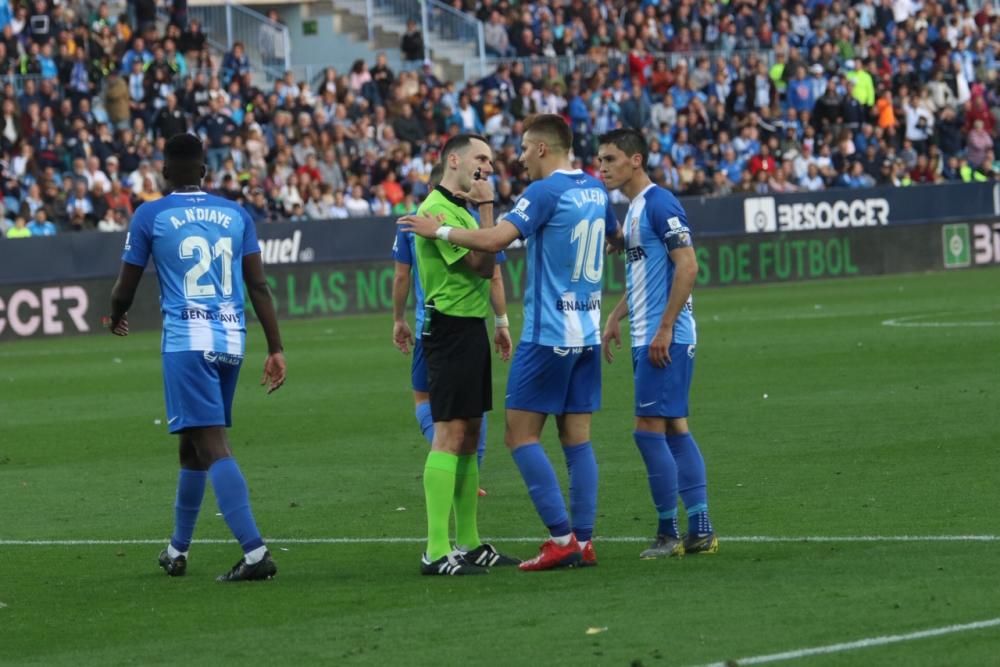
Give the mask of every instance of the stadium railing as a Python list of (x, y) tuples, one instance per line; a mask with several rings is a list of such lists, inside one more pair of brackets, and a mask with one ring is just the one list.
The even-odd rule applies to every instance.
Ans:
[[(506, 64), (521, 63), (527, 71), (536, 64), (546, 67), (552, 64), (556, 65), (560, 74), (566, 75), (578, 68), (585, 77), (589, 77), (602, 65), (607, 64), (613, 67), (628, 61), (628, 54), (616, 52), (606, 57), (598, 57), (583, 55), (570, 55), (554, 57), (537, 56), (527, 57), (488, 57), (480, 61), (467, 61), (464, 67), (464, 77), (466, 81), (475, 80), (488, 76), (502, 63)], [(656, 52), (652, 54), (655, 58), (665, 60), (672, 70), (679, 62), (686, 62), (690, 72), (700, 58), (707, 58), (714, 64), (717, 58), (725, 58), (727, 62), (734, 56), (738, 56), (745, 62), (751, 56), (755, 56), (769, 67), (775, 63), (775, 53), (773, 49), (743, 50), (715, 51), (707, 50), (684, 52)]]
[[(235, 42), (241, 42), (252, 66), (255, 71), (263, 72), (269, 80), (280, 78), (291, 63), (291, 44), (289, 28), (252, 9), (228, 0), (224, 5), (188, 5), (188, 19), (198, 19), (211, 46), (224, 53), (230, 50)], [(278, 53), (268, 52), (268, 45), (278, 45)]]
[(366, 0), (366, 7), (369, 35), (372, 35), (372, 27), (377, 24), (376, 14), (380, 12), (388, 12), (404, 20), (412, 20), (419, 23), (424, 37), (425, 51), (425, 58), (429, 57), (429, 51), (436, 46), (443, 47), (446, 42), (474, 45), (476, 57), (480, 63), (485, 63), (486, 57), (485, 37), (483, 24), (474, 17), (451, 7), (439, 0)]

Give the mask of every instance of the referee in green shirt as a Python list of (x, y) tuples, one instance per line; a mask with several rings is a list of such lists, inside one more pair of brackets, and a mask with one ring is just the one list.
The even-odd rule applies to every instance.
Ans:
[[(485, 321), (490, 309), (490, 280), (494, 273), (495, 255), (461, 248), (447, 242), (447, 230), (434, 239), (415, 238), (417, 266), (425, 298), (424, 328), (420, 333), (426, 358), (431, 412), (434, 423), (434, 438), (425, 465), (423, 477), (428, 519), (428, 541), (421, 568), (423, 575), (486, 574), (489, 566), (515, 564), (520, 561), (499, 554), (492, 546), (479, 540), (477, 521), (479, 477), (476, 452), (482, 414), (492, 409), (491, 347)], [(449, 139), (442, 150), (441, 160), (445, 170), (441, 181), (419, 208), (416, 216), (437, 218), (443, 229), (493, 227), (493, 192), (487, 179), (493, 173), (492, 152), (486, 140), (478, 135), (460, 134)], [(449, 539), (449, 518), (454, 507), (457, 549), (452, 550)], [(479, 226), (467, 207), (477, 207), (480, 218)]]

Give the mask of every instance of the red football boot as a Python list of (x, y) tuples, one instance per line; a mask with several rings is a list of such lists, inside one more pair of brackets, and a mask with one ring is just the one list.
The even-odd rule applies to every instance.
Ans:
[(572, 566), (578, 564), (582, 558), (582, 553), (578, 542), (575, 536), (571, 535), (569, 543), (565, 546), (561, 546), (551, 539), (541, 545), (540, 553), (534, 558), (523, 562), (517, 567), (523, 571), (538, 571)]

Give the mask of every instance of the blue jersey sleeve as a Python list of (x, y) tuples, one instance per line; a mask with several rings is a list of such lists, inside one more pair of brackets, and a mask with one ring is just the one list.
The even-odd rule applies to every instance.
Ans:
[(678, 200), (670, 192), (660, 191), (657, 196), (647, 203), (647, 214), (650, 224), (657, 235), (664, 243), (669, 251), (681, 248), (694, 246), (685, 211)]
[(540, 227), (550, 219), (555, 204), (558, 198), (546, 187), (545, 181), (536, 181), (528, 186), (516, 203), (512, 210), (504, 214), (501, 218), (513, 224), (519, 231), (521, 238), (526, 239), (536, 233)]
[(401, 229), (397, 229), (392, 249), (392, 257), (396, 262), (411, 266), (415, 263), (413, 257), (411, 250), (411, 245), (407, 237), (407, 233)]
[(497, 253), (496, 252), (495, 261), (497, 264), (501, 264), (505, 263), (507, 259), (506, 255), (504, 251), (501, 251)]
[(143, 267), (147, 265), (152, 249), (152, 236), (155, 214), (151, 214), (149, 205), (143, 205), (136, 210), (131, 221), (125, 242), (122, 260), (127, 263)]
[(244, 222), (243, 243), (243, 256), (261, 252), (254, 221), (247, 211), (241, 207), (240, 210)]

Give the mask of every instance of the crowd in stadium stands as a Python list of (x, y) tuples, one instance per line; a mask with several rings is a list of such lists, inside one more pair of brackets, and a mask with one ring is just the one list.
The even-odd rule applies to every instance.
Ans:
[[(157, 27), (155, 0), (133, 0), (129, 19), (102, 3), (0, 0), (0, 146), (2, 153), (0, 236), (46, 235), (69, 230), (122, 230), (137, 205), (163, 196), (162, 149), (165, 138), (185, 130), (200, 134), (208, 150), (207, 188), (243, 203), (255, 220), (263, 222), (393, 215), (411, 211), (428, 190), (427, 179), (445, 138), (460, 131), (487, 135), (496, 151), (496, 190), (501, 206), (510, 206), (527, 181), (517, 159), (524, 118), (536, 112), (563, 113), (574, 127), (574, 154), (579, 167), (596, 172), (596, 136), (620, 124), (643, 129), (650, 143), (649, 165), (655, 180), (681, 195), (704, 196), (999, 179), (1000, 75), (1000, 25), (988, 1), (972, 10), (959, 1), (865, 0), (852, 4), (838, 0), (679, 0), (539, 0), (530, 4), (497, 0), (454, 0), (453, 5), (482, 19), (491, 56), (536, 59), (502, 64), (481, 81), (440, 81), (429, 61), (393, 73), (384, 54), (340, 72), (330, 67), (317, 82), (298, 81), (290, 74), (259, 89), (241, 44), (224, 54), (211, 54), (197, 21), (187, 21), (181, 1), (168, 25)], [(412, 22), (399, 44), (405, 61), (424, 59), (424, 37)], [(576, 69), (560, 68), (552, 56), (579, 56)]]

